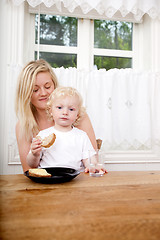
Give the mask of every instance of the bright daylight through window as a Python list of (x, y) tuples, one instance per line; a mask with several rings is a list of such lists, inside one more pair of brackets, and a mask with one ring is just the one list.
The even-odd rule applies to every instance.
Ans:
[[(115, 21), (95, 20), (94, 23), (94, 47), (97, 48), (107, 49), (126, 50), (132, 50), (132, 23)], [(132, 59), (130, 58), (126, 58), (111, 56), (94, 56), (94, 64), (99, 68), (97, 69), (103, 68), (108, 69), (106, 70), (113, 68), (130, 68), (132, 64)]]
[[(49, 62), (53, 67), (77, 67), (77, 60), (79, 53), (80, 49), (78, 48), (78, 44), (79, 38), (84, 38), (84, 35), (78, 35), (78, 21), (81, 21), (81, 19), (71, 17), (61, 16), (56, 16), (41, 14), (40, 15), (39, 40), (38, 37), (38, 13), (35, 16), (35, 46), (39, 45), (39, 57), (43, 58)], [(104, 68), (108, 70), (112, 68), (128, 68), (132, 67), (132, 58), (130, 53), (132, 52), (132, 40), (133, 24), (128, 22), (113, 21), (107, 20), (94, 20), (94, 26), (93, 31), (91, 31), (94, 41), (93, 46), (87, 51), (91, 51), (90, 57), (94, 59), (94, 65), (97, 69)], [(35, 60), (37, 57), (37, 50), (35, 50)], [(126, 52), (129, 53), (126, 57)], [(90, 32), (90, 29), (87, 30)]]
[[(76, 47), (77, 45), (77, 20), (76, 18), (57, 16), (47, 15), (41, 14), (40, 17), (40, 37), (39, 41), (40, 45), (44, 45), (44, 51), (40, 51), (39, 56), (44, 59), (48, 61), (51, 65), (53, 67), (62, 67), (60, 66), (69, 67), (76, 67), (77, 65), (77, 56), (76, 54), (66, 53), (63, 52), (63, 48), (59, 48), (59, 52), (55, 52), (51, 50), (48, 46), (54, 45), (59, 46), (72, 46)], [(35, 20), (35, 30), (36, 37), (35, 42), (37, 45), (38, 41), (38, 15), (36, 15)], [(35, 58), (37, 58), (37, 52), (35, 52)]]

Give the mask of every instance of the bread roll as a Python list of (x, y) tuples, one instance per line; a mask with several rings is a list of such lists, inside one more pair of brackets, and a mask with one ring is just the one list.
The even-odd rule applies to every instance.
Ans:
[(40, 177), (51, 177), (52, 175), (48, 173), (45, 169), (40, 169), (36, 168), (34, 169), (29, 169), (28, 174), (29, 172), (29, 176)]
[(41, 146), (45, 148), (49, 148), (52, 144), (53, 146), (54, 141), (55, 143), (56, 135), (53, 133), (43, 139), (39, 136), (36, 137), (36, 138), (41, 140), (42, 142)]

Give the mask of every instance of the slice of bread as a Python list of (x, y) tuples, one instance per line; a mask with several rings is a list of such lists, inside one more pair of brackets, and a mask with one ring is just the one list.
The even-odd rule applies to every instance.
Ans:
[(53, 175), (49, 174), (45, 169), (34, 168), (36, 169), (29, 169), (28, 174), (29, 172), (29, 176), (40, 177), (50, 177)]
[(55, 143), (56, 135), (53, 133), (43, 139), (42, 140), (42, 147), (49, 148), (52, 144), (53, 146), (54, 141)]
[(39, 136), (36, 137), (36, 138), (41, 140), (42, 142), (41, 146), (45, 148), (49, 148), (52, 144), (53, 146), (54, 141), (55, 143), (56, 135), (53, 133), (49, 135), (43, 139)]

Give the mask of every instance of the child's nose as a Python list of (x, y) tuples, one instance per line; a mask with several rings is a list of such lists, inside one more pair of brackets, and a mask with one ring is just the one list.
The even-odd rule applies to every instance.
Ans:
[(63, 114), (67, 115), (68, 113), (68, 109), (66, 108), (63, 109)]

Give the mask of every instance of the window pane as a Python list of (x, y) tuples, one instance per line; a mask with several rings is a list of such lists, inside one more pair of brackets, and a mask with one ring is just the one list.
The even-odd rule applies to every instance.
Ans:
[[(75, 54), (70, 54), (56, 53), (40, 52), (39, 54), (39, 58), (43, 58), (44, 59), (49, 63), (50, 63), (51, 66), (55, 68), (57, 67), (61, 67), (63, 66), (65, 68), (72, 67), (76, 67), (77, 65), (77, 55)], [(37, 52), (35, 52), (35, 59), (37, 59)]]
[(111, 49), (128, 50), (132, 50), (132, 34), (133, 24), (128, 22), (113, 21), (105, 20), (95, 20), (94, 23), (94, 47), (97, 48)]
[[(77, 19), (75, 18), (60, 16), (55, 16), (51, 15), (41, 14), (40, 17), (40, 44), (54, 45), (67, 46), (77, 46)], [(35, 17), (35, 35), (36, 37), (35, 42), (37, 45), (38, 41), (38, 14), (36, 14)]]
[(132, 64), (132, 59), (130, 58), (113, 57), (99, 56), (94, 56), (94, 64), (98, 69), (105, 68), (107, 70), (114, 68), (131, 68)]

